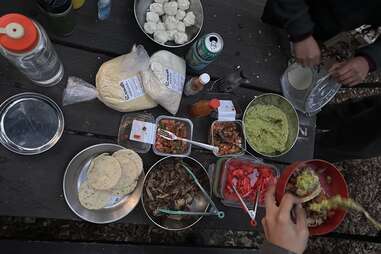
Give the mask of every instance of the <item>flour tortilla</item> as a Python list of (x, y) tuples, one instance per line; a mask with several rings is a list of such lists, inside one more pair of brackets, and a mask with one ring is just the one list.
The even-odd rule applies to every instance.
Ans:
[(103, 191), (97, 190), (91, 187), (88, 181), (86, 181), (81, 184), (78, 195), (81, 205), (86, 208), (92, 210), (97, 210), (105, 207), (110, 199), (111, 197), (111, 193), (107, 191)]
[(88, 180), (91, 187), (97, 190), (108, 190), (112, 188), (117, 184), (121, 177), (121, 166), (117, 160), (113, 157), (105, 154), (101, 154), (93, 160), (90, 166), (88, 173)]
[(135, 152), (127, 149), (123, 149), (118, 151), (113, 154), (113, 157), (120, 163), (122, 170), (122, 175), (118, 183), (113, 189), (113, 194), (118, 196), (130, 194), (137, 186), (137, 182), (143, 170), (143, 163), (139, 155)]
[(289, 82), (295, 89), (299, 90), (303, 90), (307, 89), (311, 86), (313, 77), (313, 74), (311, 69), (300, 66), (296, 66), (296, 68), (291, 69), (291, 71), (287, 74)]

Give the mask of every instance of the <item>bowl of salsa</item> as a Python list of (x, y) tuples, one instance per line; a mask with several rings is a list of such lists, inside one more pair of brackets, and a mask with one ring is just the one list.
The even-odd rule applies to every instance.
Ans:
[[(158, 155), (162, 156), (166, 156), (183, 157), (190, 155), (191, 151), (191, 144), (183, 141), (177, 140), (168, 140), (160, 136), (156, 130), (156, 136), (155, 141), (153, 147), (153, 152)], [(192, 140), (193, 130), (193, 123), (189, 119), (167, 116), (159, 116), (156, 120), (156, 128), (166, 130), (173, 133), (178, 137), (189, 139)]]

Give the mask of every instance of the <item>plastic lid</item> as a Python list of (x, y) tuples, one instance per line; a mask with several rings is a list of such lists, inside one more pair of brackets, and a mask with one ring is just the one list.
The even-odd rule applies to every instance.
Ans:
[(199, 77), (200, 81), (203, 85), (207, 85), (205, 84), (209, 83), (210, 79), (210, 75), (206, 73), (203, 73), (205, 74), (201, 74)]
[(218, 99), (212, 99), (208, 102), (210, 103), (208, 104), (210, 108), (215, 109), (217, 109), (220, 105), (220, 100)]
[(131, 149), (138, 153), (146, 153), (150, 150), (151, 146), (150, 144), (146, 143), (139, 142), (132, 140), (130, 140), (130, 135), (132, 128), (132, 124), (134, 120), (138, 120), (144, 122), (155, 123), (155, 119), (153, 115), (149, 113), (126, 113), (122, 118), (120, 124), (118, 136), (118, 144), (125, 147), (129, 149)]
[(38, 31), (36, 27), (32, 21), (27, 17), (23, 15), (15, 13), (11, 13), (0, 17), (0, 28), (2, 29), (2, 33), (0, 33), (0, 44), (6, 49), (12, 52), (21, 53), (29, 51), (35, 47), (37, 43), (39, 38)]

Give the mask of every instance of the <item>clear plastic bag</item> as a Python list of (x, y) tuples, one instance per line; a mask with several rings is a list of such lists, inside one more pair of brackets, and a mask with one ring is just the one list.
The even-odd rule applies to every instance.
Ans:
[(142, 72), (143, 85), (146, 92), (149, 96), (172, 114), (175, 115), (178, 111), (182, 96), (184, 86), (186, 71), (186, 67), (185, 60), (167, 51), (163, 50), (157, 52), (150, 57), (150, 66), (147, 70)]
[(81, 102), (88, 101), (92, 100), (97, 98), (97, 91), (95, 87), (87, 82), (77, 77), (71, 76), (68, 79), (67, 85), (63, 93), (63, 98), (62, 105), (65, 106)]
[(96, 76), (96, 86), (98, 93), (98, 99), (109, 107), (122, 112), (129, 112), (153, 108), (157, 106), (157, 104), (145, 91), (142, 82), (140, 72), (147, 70), (149, 67), (149, 57), (146, 51), (142, 45), (134, 46), (130, 53), (117, 57), (106, 62), (100, 67)]

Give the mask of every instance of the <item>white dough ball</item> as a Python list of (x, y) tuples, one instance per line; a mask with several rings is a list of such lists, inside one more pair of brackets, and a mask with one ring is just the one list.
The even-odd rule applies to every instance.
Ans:
[(184, 11), (188, 9), (189, 9), (190, 4), (189, 0), (178, 0), (178, 7), (179, 9)]
[(165, 25), (163, 22), (159, 22), (158, 24), (157, 22), (157, 29), (155, 30), (160, 31), (165, 31), (166, 30)]
[(158, 42), (163, 44), (167, 42), (169, 40), (169, 36), (167, 32), (165, 31), (156, 31), (154, 34), (154, 40)]
[(177, 20), (181, 21), (182, 20), (185, 18), (186, 14), (186, 12), (182, 10), (179, 9), (177, 12), (176, 16), (175, 16)]
[(176, 15), (178, 7), (178, 6), (177, 2), (174, 1), (170, 2), (164, 3), (164, 11), (167, 15), (171, 15), (172, 16)]
[(179, 32), (176, 31), (178, 30), (170, 30), (168, 31), (167, 31), (169, 38), (169, 39), (167, 40), (172, 41), (175, 39), (174, 35)]
[(176, 29), (178, 32), (185, 32), (185, 24), (183, 22), (179, 21), (177, 24)]
[(177, 26), (178, 20), (173, 16), (167, 16), (165, 19), (164, 23), (166, 28), (166, 30), (175, 30)]
[(157, 23), (161, 20), (160, 19), (159, 15), (155, 12), (147, 12), (146, 15), (146, 21), (149, 22)]
[(163, 5), (164, 4), (158, 3), (152, 3), (150, 6), (150, 11), (153, 12), (157, 13), (159, 16), (164, 14)]
[(156, 32), (157, 28), (157, 24), (152, 22), (146, 22), (144, 25), (144, 29), (146, 33), (150, 34), (154, 34), (152, 33)]
[(188, 41), (188, 37), (186, 33), (180, 32), (176, 32), (174, 36), (175, 43), (178, 44), (183, 44)]
[(192, 12), (188, 12), (185, 17), (183, 21), (186, 27), (187, 27), (191, 26), (195, 24), (195, 18), (196, 18), (193, 12), (191, 11)]

